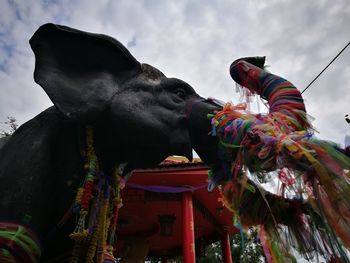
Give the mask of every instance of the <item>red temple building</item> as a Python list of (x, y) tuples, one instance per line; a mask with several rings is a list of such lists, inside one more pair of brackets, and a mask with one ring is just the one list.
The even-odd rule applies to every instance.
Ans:
[(239, 232), (232, 224), (232, 213), (225, 209), (219, 200), (220, 196), (218, 189), (208, 192), (207, 188), (208, 168), (199, 160), (189, 162), (181, 158), (169, 158), (156, 168), (134, 171), (122, 192), (123, 206), (119, 211), (119, 217), (118, 221), (116, 254), (123, 259), (119, 262), (144, 262), (146, 258), (161, 258), (163, 262), (167, 262), (170, 258), (183, 255), (183, 262), (188, 263), (195, 262), (196, 256), (204, 256), (205, 245), (221, 240), (223, 263), (232, 262), (229, 236)]

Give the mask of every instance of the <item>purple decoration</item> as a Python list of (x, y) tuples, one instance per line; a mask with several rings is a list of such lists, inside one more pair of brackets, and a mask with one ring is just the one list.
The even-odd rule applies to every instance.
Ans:
[(125, 184), (129, 187), (143, 190), (152, 192), (163, 193), (180, 193), (189, 191), (193, 191), (203, 189), (207, 187), (207, 185), (206, 184), (199, 186), (190, 188), (184, 187), (174, 187), (168, 186), (154, 185), (150, 185), (144, 186), (146, 185), (140, 185), (128, 182), (128, 183)]

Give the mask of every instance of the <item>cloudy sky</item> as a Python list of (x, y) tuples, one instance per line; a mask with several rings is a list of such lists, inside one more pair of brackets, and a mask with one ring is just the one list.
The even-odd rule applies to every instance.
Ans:
[[(123, 43), (139, 61), (148, 63), (162, 70), (166, 75), (183, 79), (193, 86), (204, 97), (212, 96), (227, 101), (238, 102), (239, 95), (235, 91), (235, 85), (228, 74), (228, 67), (233, 60), (245, 56), (266, 55), (270, 71), (286, 78), (302, 90), (350, 40), (350, 6), (348, 0), (334, 0), (330, 1), (316, 0), (275, 0), (265, 1), (251, 0), (239, 1), (232, 0), (210, 1), (165, 1), (147, 0), (143, 1), (115, 0), (88, 1), (76, 0), (45, 0), (41, 1), (27, 0), (0, 0), (0, 122), (4, 122), (7, 116), (14, 116), (22, 124), (52, 104), (42, 88), (33, 81), (34, 57), (28, 42), (35, 30), (42, 24), (49, 22), (67, 25), (83, 30), (111, 35)], [(350, 134), (350, 126), (344, 121), (344, 116), (350, 113), (350, 46), (332, 65), (304, 94), (308, 113), (315, 118), (314, 125), (320, 133), (319, 137), (343, 143), (345, 134)]]

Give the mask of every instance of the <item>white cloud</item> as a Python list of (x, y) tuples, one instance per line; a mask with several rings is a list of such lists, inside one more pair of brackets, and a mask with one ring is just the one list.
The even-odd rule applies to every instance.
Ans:
[[(5, 120), (6, 116), (14, 114), (22, 123), (52, 104), (39, 86), (31, 79), (35, 61), (27, 41), (40, 25), (47, 22), (60, 23), (83, 30), (108, 34), (116, 38), (126, 45), (136, 39), (136, 44), (129, 48), (136, 58), (159, 68), (168, 75), (183, 79), (188, 82), (203, 96), (212, 96), (220, 99), (237, 101), (238, 94), (233, 91), (235, 86), (228, 73), (228, 67), (233, 60), (239, 57), (254, 55), (266, 55), (271, 71), (288, 79), (302, 90), (350, 39), (350, 32), (347, 27), (350, 23), (350, 7), (346, 0), (324, 1), (295, 1), (291, 0), (279, 1), (171, 1), (113, 1), (109, 0), (97, 1), (70, 1), (66, 0), (48, 1), (11, 1), (1, 0), (0, 31), (0, 121)], [(321, 136), (341, 143), (346, 133), (350, 133), (350, 128), (343, 116), (350, 113), (349, 100), (350, 72), (350, 50), (346, 50), (343, 54), (310, 88), (304, 95), (309, 113), (317, 119), (314, 123)], [(5, 51), (4, 46), (11, 47), (11, 52)]]

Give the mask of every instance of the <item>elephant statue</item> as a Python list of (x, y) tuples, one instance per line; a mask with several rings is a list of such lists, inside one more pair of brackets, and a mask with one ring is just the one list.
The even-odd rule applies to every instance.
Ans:
[[(116, 166), (123, 165), (122, 176), (137, 168), (153, 167), (171, 155), (182, 155), (192, 160), (192, 148), (196, 151), (204, 162), (217, 172), (224, 169), (218, 147), (219, 137), (208, 135), (212, 129), (208, 115), (221, 111), (224, 107), (215, 100), (201, 98), (190, 85), (179, 79), (166, 77), (161, 71), (150, 65), (138, 62), (121, 43), (109, 36), (85, 32), (59, 25), (45, 24), (38, 29), (29, 42), (35, 54), (35, 64), (34, 79), (44, 90), (50, 98), (54, 105), (21, 126), (13, 135), (0, 139), (0, 262), (5, 255), (1, 253), (6, 250), (18, 257), (12, 261), (21, 262), (47, 262), (60, 255), (69, 254), (73, 250), (74, 241), (68, 237), (78, 223), (72, 212), (73, 204), (77, 197), (77, 190), (82, 183), (86, 184), (86, 171), (91, 168), (87, 167), (86, 162), (92, 151), (96, 159), (95, 166), (108, 182), (108, 175), (113, 174)], [(311, 213), (310, 205), (297, 200), (288, 200), (261, 190), (249, 196), (248, 203), (255, 203), (255, 200), (269, 200), (279, 212), (269, 219), (275, 223), (288, 225), (302, 213)], [(251, 219), (250, 225), (263, 223), (260, 214), (269, 208), (269, 203), (261, 202), (261, 206), (254, 218), (248, 210), (241, 209), (241, 215)], [(23, 243), (14, 241), (22, 234), (35, 249), (41, 246), (43, 252), (29, 253), (23, 250)], [(246, 62), (262, 67), (264, 63), (261, 59), (244, 58)], [(257, 188), (253, 181), (246, 179), (249, 184)], [(243, 189), (243, 185), (239, 184), (235, 187)]]
[[(182, 155), (192, 160), (192, 148), (196, 149), (200, 155), (205, 152), (215, 151), (216, 139), (206, 135), (211, 128), (206, 116), (221, 107), (214, 102), (200, 97), (190, 85), (179, 79), (166, 77), (161, 71), (150, 65), (138, 62), (122, 44), (109, 36), (84, 32), (61, 25), (45, 24), (38, 29), (29, 41), (36, 57), (34, 79), (47, 93), (54, 105), (19, 127), (17, 131), (11, 136), (0, 140), (0, 222), (9, 222), (27, 226), (43, 248), (41, 262), (70, 251), (73, 243), (68, 236), (74, 228), (75, 216), (71, 216), (58, 230), (58, 223), (71, 208), (77, 189), (84, 179), (84, 149), (85, 127), (89, 126), (93, 131), (93, 145), (102, 172), (109, 173), (116, 164), (126, 164), (125, 170), (155, 166), (170, 155)], [(195, 109), (203, 117), (190, 121)], [(0, 249), (3, 244), (0, 237)]]

